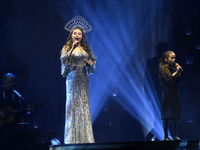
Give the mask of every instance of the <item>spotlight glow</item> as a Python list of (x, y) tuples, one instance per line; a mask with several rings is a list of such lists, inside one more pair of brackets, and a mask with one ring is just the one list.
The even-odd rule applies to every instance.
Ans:
[[(155, 57), (156, 53), (156, 45), (161, 41), (172, 41), (169, 35), (173, 35), (171, 28), (171, 15), (165, 11), (164, 7), (170, 6), (172, 4), (167, 1), (137, 1), (127, 0), (122, 2), (121, 0), (97, 1), (81, 1), (75, 0), (73, 8), (76, 15), (79, 14), (83, 16), (93, 27), (93, 31), (87, 34), (88, 42), (97, 57), (97, 63), (95, 75), (90, 76), (90, 99), (92, 118), (93, 123), (98, 116), (101, 110), (103, 105), (109, 96), (111, 95), (116, 98), (122, 97), (124, 98), (119, 100), (120, 105), (134, 117), (142, 125), (145, 135), (154, 128), (154, 132), (159, 139), (162, 139), (163, 133), (160, 116), (160, 111), (157, 93), (150, 78), (147, 82), (147, 86), (148, 92), (151, 98), (151, 101), (147, 100), (145, 96), (144, 86), (145, 74), (144, 76), (146, 61), (147, 59)], [(63, 19), (66, 23), (66, 16), (62, 14)], [(84, 10), (84, 16), (80, 13)], [(157, 62), (154, 67), (158, 67)], [(103, 112), (107, 111), (104, 107)]]

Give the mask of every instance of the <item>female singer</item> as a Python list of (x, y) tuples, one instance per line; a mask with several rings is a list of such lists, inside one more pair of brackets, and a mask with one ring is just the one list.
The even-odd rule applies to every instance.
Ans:
[(94, 73), (95, 71), (96, 60), (90, 47), (87, 43), (86, 37), (84, 32), (82, 28), (77, 26), (72, 29), (67, 40), (67, 42), (63, 47), (61, 51), (61, 75), (66, 78), (66, 108), (65, 125), (64, 142), (65, 144), (76, 143), (94, 143), (93, 131), (92, 126), (90, 107), (89, 94), (89, 76), (87, 75)]
[(180, 71), (181, 67), (178, 63), (175, 63), (175, 58), (176, 56), (174, 52), (172, 51), (168, 51), (164, 52), (163, 56), (159, 61), (159, 77), (162, 89), (161, 102), (161, 118), (163, 121), (164, 136), (164, 140), (172, 140), (168, 135), (168, 123), (170, 120), (173, 121), (174, 127), (174, 140), (180, 140), (180, 138), (178, 136), (178, 131), (177, 120), (182, 118), (182, 115), (181, 106), (179, 94), (178, 85), (181, 81), (181, 75)]

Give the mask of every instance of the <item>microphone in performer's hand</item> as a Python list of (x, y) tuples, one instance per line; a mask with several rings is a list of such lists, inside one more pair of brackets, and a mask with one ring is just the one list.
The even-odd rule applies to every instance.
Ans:
[[(78, 42), (75, 44), (75, 49), (78, 45)], [(77, 37), (76, 40), (76, 41), (80, 41), (79, 40)]]
[[(175, 67), (176, 63), (176, 62), (174, 62), (173, 64)], [(184, 69), (180, 68), (181, 71), (184, 71), (182, 70)]]

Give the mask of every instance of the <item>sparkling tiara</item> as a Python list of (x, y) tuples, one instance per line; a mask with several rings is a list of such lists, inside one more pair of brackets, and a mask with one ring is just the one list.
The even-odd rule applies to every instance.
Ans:
[(67, 23), (64, 27), (64, 29), (70, 32), (71, 30), (77, 26), (81, 27), (82, 28), (84, 33), (90, 32), (92, 30), (92, 26), (81, 16), (77, 15), (79, 16), (76, 16), (73, 18), (68, 22)]

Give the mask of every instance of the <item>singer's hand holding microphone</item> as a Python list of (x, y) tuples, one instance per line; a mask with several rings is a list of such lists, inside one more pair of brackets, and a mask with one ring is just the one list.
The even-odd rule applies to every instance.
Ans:
[(75, 42), (74, 42), (72, 47), (73, 49), (77, 47), (78, 45), (79, 39), (77, 37)]
[(70, 50), (67, 54), (68, 54), (68, 56), (69, 58), (72, 52), (78, 45), (79, 39), (77, 37), (75, 41), (74, 41)]
[(179, 70), (183, 71), (182, 67), (178, 64), (178, 63), (174, 62), (174, 66), (175, 66), (177, 70)]

